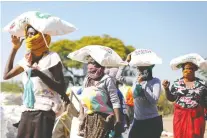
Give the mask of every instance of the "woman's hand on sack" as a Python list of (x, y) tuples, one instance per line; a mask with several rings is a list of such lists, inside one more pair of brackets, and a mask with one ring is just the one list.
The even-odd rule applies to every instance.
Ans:
[(21, 39), (20, 41), (20, 37), (19, 37), (12, 35), (11, 36), (12, 44), (14, 49), (18, 50), (21, 46), (24, 40), (25, 39)]
[(131, 54), (128, 54), (126, 60), (128, 63), (131, 61)]
[(115, 136), (120, 136), (122, 132), (122, 124), (119, 120), (117, 123), (117, 120), (114, 126), (115, 134)]
[(165, 90), (168, 89), (169, 89), (170, 83), (168, 80), (164, 80), (162, 83), (163, 87)]

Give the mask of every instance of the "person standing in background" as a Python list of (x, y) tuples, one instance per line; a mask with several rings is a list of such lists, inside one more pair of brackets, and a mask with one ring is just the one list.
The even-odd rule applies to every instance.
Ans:
[[(123, 84), (122, 89), (122, 93), (124, 94), (126, 106), (127, 114), (127, 119), (128, 119), (130, 120), (126, 122), (129, 122), (131, 124), (134, 118), (134, 101), (132, 91), (132, 85), (135, 80), (137, 72), (136, 73), (133, 69), (132, 75), (135, 77), (129, 76), (125, 76), (123, 72), (127, 70), (131, 68), (128, 66), (121, 66), (116, 74), (116, 78), (117, 82)], [(127, 57), (126, 61), (129, 63), (131, 59), (131, 55), (129, 54)]]

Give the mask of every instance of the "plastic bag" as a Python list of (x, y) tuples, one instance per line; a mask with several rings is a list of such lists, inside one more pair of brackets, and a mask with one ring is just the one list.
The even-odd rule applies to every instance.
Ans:
[(150, 66), (154, 64), (162, 64), (162, 59), (156, 55), (157, 54), (152, 51), (147, 49), (137, 49), (131, 53), (131, 61), (129, 63), (130, 66), (135, 66), (133, 67), (140, 66)]
[(71, 129), (72, 121), (73, 117), (78, 117), (78, 112), (75, 108), (73, 104), (72, 103), (68, 105), (66, 105), (68, 106), (63, 108), (66, 108), (66, 112), (65, 110), (61, 115), (57, 117), (54, 125), (52, 138), (70, 138)]
[(70, 98), (71, 102), (75, 105), (74, 106), (78, 112), (80, 111), (80, 107), (79, 104), (80, 96), (82, 95), (77, 94), (77, 91), (80, 89), (82, 89), (82, 86), (75, 86), (71, 87), (68, 87), (66, 93)]
[(72, 32), (76, 30), (75, 26), (70, 23), (60, 19), (60, 18), (53, 16), (47, 13), (43, 13), (39, 11), (29, 11), (22, 14), (16, 18), (4, 27), (3, 30), (10, 33), (11, 34), (20, 37), (24, 36), (25, 25), (29, 24), (35, 29), (44, 34), (48, 34), (52, 36), (61, 35), (67, 34)]
[(79, 118), (73, 117), (72, 121), (71, 130), (70, 137), (73, 138), (84, 138), (80, 136), (78, 136), (78, 132), (80, 121), (77, 119)]
[(87, 57), (90, 56), (98, 63), (103, 66), (108, 67), (117, 67), (122, 65), (126, 65), (128, 64), (121, 59), (121, 58), (115, 51), (108, 47), (99, 45), (89, 45), (71, 53), (68, 56), (68, 58), (72, 58), (70, 59), (78, 61), (80, 62), (87, 63)]
[(85, 111), (87, 114), (91, 114), (95, 112), (100, 112), (109, 114), (113, 114), (113, 110), (108, 104), (108, 97), (107, 93), (103, 89), (92, 86), (90, 87), (84, 88), (82, 93), (81, 96), (80, 100), (82, 105), (85, 109)]

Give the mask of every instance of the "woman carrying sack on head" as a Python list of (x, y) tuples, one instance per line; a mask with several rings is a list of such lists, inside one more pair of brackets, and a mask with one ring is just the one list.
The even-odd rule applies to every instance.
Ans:
[(104, 71), (105, 67), (104, 67), (99, 64), (93, 59), (89, 56), (88, 63), (88, 70), (84, 85), (83, 92), (82, 90), (80, 101), (81, 101), (80, 116), (79, 118), (81, 122), (80, 127), (80, 135), (84, 135), (84, 138), (109, 138), (109, 134), (111, 130), (115, 130), (115, 136), (120, 136), (121, 134), (121, 130), (120, 107), (120, 102), (119, 98), (117, 94), (117, 89), (114, 80), (109, 76), (104, 74)]
[(20, 122), (18, 126), (18, 133), (17, 138), (51, 138), (52, 134), (52, 131), (55, 119), (55, 112), (58, 112), (61, 103), (59, 95), (61, 95), (61, 97), (65, 102), (70, 103), (68, 98), (65, 93), (64, 77), (62, 71), (62, 64), (60, 58), (57, 53), (50, 52), (48, 46), (51, 41), (51, 36), (44, 34), (44, 35), (36, 30), (32, 26), (28, 25), (25, 28), (25, 34), (27, 53), (23, 59), (19, 62), (17, 66), (13, 67), (14, 58), (23, 41), (16, 37), (17, 36), (12, 36), (13, 47), (6, 66), (4, 76), (4, 80), (12, 78), (24, 72), (22, 81), (24, 85), (23, 110)]
[(165, 90), (166, 96), (169, 101), (174, 102), (174, 117), (173, 122), (174, 138), (204, 138), (205, 129), (205, 125), (204, 108), (207, 108), (207, 87), (204, 81), (196, 77), (195, 76), (195, 72), (198, 70), (199, 66), (189, 60), (185, 60), (185, 62), (183, 62), (176, 67), (181, 68), (182, 68), (182, 70), (183, 76), (179, 79), (174, 82), (170, 90), (169, 88), (170, 82), (166, 80), (163, 81), (163, 86)]
[[(163, 128), (162, 117), (158, 114), (157, 103), (161, 93), (161, 83), (159, 79), (152, 76), (152, 70), (154, 66), (155, 65), (143, 66), (139, 65), (138, 67), (137, 65), (137, 72), (138, 76), (134, 83), (132, 88), (133, 92), (134, 106), (134, 118), (131, 129), (129, 133), (129, 138), (160, 138)], [(127, 60), (129, 63), (132, 59), (131, 55), (128, 55)], [(119, 71), (121, 72), (122, 68), (120, 67)], [(117, 76), (118, 79), (121, 76)], [(118, 75), (122, 73), (117, 73)]]
[(139, 75), (137, 79), (137, 80), (133, 86), (134, 109), (134, 119), (131, 130), (130, 130), (129, 134), (129, 138), (160, 138), (161, 134), (163, 130), (162, 116), (158, 115), (157, 103), (159, 99), (161, 92), (161, 84), (159, 79), (152, 76), (152, 70), (154, 66), (154, 65), (150, 66), (138, 66)]

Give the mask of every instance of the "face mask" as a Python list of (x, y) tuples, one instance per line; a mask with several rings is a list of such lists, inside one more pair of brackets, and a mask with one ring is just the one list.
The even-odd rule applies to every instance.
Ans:
[(148, 76), (152, 74), (152, 68), (155, 66), (151, 66), (147, 67), (147, 68), (142, 70), (142, 71), (139, 72), (139, 76), (141, 76), (143, 80), (147, 80), (148, 77), (150, 77)]
[(140, 75), (138, 76), (140, 76), (145, 80), (148, 78), (149, 74), (149, 70), (147, 68), (145, 71), (144, 69), (141, 73), (140, 71)]

